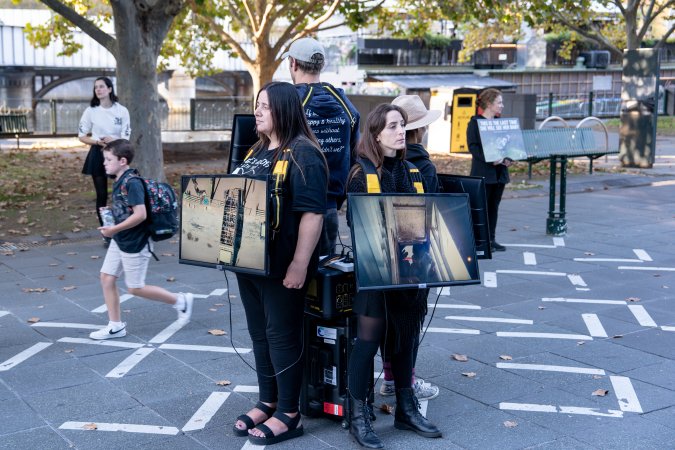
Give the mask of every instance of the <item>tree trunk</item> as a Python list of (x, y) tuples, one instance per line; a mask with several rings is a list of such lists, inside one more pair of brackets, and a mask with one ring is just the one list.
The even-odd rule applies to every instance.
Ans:
[(252, 64), (244, 64), (252, 78), (253, 86), (253, 95), (255, 99), (261, 87), (272, 80), (274, 74), (281, 63), (282, 62), (276, 59), (276, 54), (272, 54), (272, 50), (267, 42), (263, 41), (257, 45), (256, 53), (258, 56)]
[(630, 9), (626, 9), (624, 15), (625, 30), (626, 36), (626, 48), (629, 50), (639, 49), (641, 44), (641, 43), (638, 37), (637, 20), (637, 8), (640, 2), (636, 2), (635, 8)]
[[(157, 90), (157, 76), (156, 69), (158, 56), (170, 26), (181, 6), (181, 2), (159, 2), (149, 6), (151, 2), (122, 0), (111, 2), (115, 19), (115, 29), (118, 49), (117, 56), (117, 82), (120, 102), (129, 109), (132, 129), (131, 141), (137, 151), (132, 165), (138, 168), (143, 176), (160, 180), (165, 180), (161, 136), (161, 124), (159, 96)], [(169, 7), (166, 3), (173, 3), (174, 8)]]

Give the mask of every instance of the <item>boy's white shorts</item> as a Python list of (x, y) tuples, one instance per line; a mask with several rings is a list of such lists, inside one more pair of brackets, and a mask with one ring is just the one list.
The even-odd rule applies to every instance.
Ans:
[(106, 274), (114, 276), (118, 279), (124, 272), (125, 283), (128, 288), (143, 288), (145, 285), (145, 280), (147, 269), (151, 256), (149, 246), (150, 242), (138, 253), (125, 253), (120, 250), (114, 239), (112, 239), (108, 249), (100, 272)]

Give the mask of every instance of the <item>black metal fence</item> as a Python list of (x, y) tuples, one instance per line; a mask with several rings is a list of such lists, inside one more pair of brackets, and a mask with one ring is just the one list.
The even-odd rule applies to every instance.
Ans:
[[(538, 120), (544, 119), (551, 116), (557, 116), (568, 119), (579, 119), (591, 116), (602, 118), (616, 118), (620, 117), (621, 100), (620, 96), (614, 93), (600, 93), (591, 91), (587, 93), (569, 94), (557, 94), (537, 95), (536, 116)], [(659, 96), (657, 110), (659, 115), (665, 114), (666, 108), (666, 94)]]
[[(215, 97), (191, 99), (189, 107), (171, 110), (166, 101), (160, 101), (160, 114), (162, 131), (230, 130), (234, 115), (242, 113), (251, 113), (253, 109), (252, 100), (248, 97)], [(73, 135), (77, 134), (78, 125), (84, 111), (89, 105), (89, 100), (44, 99), (36, 101), (33, 110), (28, 110), (28, 121), (29, 127), (35, 134), (58, 135)]]

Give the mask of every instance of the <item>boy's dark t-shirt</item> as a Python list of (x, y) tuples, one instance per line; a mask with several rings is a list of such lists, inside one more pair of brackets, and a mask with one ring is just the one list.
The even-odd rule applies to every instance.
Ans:
[[(326, 209), (327, 175), (326, 165), (320, 151), (304, 139), (297, 139), (292, 146), (292, 154), (288, 162), (288, 171), (284, 187), (284, 195), (281, 224), (279, 231), (271, 234), (268, 250), (270, 266), (270, 277), (284, 277), (287, 269), (293, 259), (298, 240), (299, 226), (302, 214), (306, 212), (324, 214)], [(269, 150), (264, 149), (257, 152), (242, 163), (232, 174), (253, 176), (270, 175), (273, 169), (272, 160), (275, 149)], [(318, 244), (313, 253), (308, 269), (308, 277), (315, 271), (318, 263), (318, 254), (319, 248)]]
[[(141, 205), (145, 205), (145, 188), (142, 181), (138, 177), (138, 172), (134, 169), (129, 169), (113, 184), (112, 201), (112, 210), (115, 223), (118, 224), (125, 220), (133, 213), (132, 206)], [(131, 228), (116, 233), (113, 238), (122, 252), (129, 253), (139, 253), (145, 246), (148, 242), (149, 236), (145, 221)]]

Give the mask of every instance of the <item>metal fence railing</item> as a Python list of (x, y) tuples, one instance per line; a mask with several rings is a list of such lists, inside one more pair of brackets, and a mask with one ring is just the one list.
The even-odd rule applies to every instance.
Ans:
[[(558, 116), (567, 119), (579, 119), (591, 116), (603, 118), (619, 118), (621, 109), (621, 96), (614, 93), (600, 93), (591, 91), (587, 93), (567, 94), (557, 94), (537, 95), (536, 114), (537, 119), (541, 120), (551, 116)], [(659, 115), (665, 114), (666, 96), (661, 94), (658, 101), (657, 110)]]
[[(234, 115), (242, 113), (251, 113), (253, 109), (252, 100), (248, 97), (216, 97), (192, 99), (189, 107), (171, 111), (166, 101), (161, 100), (159, 113), (162, 131), (230, 130)], [(55, 135), (75, 135), (83, 112), (89, 105), (89, 99), (41, 99), (35, 101), (33, 109), (23, 108), (28, 115), (28, 127), (34, 134)]]

